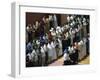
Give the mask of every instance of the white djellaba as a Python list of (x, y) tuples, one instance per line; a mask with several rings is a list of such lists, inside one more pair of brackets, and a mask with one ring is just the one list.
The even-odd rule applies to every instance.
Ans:
[(56, 28), (58, 26), (57, 19), (56, 15), (54, 13), (53, 17), (54, 23), (54, 27)]
[(70, 22), (70, 18), (71, 17), (67, 16), (67, 21)]
[(85, 45), (83, 40), (82, 39), (79, 43), (78, 41), (78, 46), (80, 47), (78, 47), (80, 52), (79, 53), (79, 57), (80, 61), (85, 55), (86, 57), (86, 45)]
[(53, 16), (51, 15), (49, 15), (49, 20), (53, 20)]
[(73, 14), (71, 17), (70, 15), (70, 20), (73, 20), (74, 18)]
[(41, 51), (40, 49), (42, 56), (41, 54), (42, 60), (42, 66), (46, 65), (45, 64), (45, 52), (43, 48), (43, 46), (41, 46)]
[(70, 60), (69, 54), (68, 53), (64, 53), (63, 58), (64, 61), (69, 60)]
[(72, 32), (72, 28), (70, 28), (69, 33), (70, 33), (71, 43), (72, 45), (73, 43), (74, 34)]
[(38, 56), (34, 48), (31, 54), (32, 60), (32, 61), (37, 62), (38, 58)]
[(59, 47), (59, 51), (58, 56), (61, 56), (63, 54), (62, 49), (62, 42), (58, 37)]
[(69, 46), (68, 48), (69, 54), (70, 54), (74, 53), (74, 49), (72, 45), (72, 47)]
[(27, 32), (29, 32), (29, 26), (26, 27)]
[(47, 51), (47, 47), (45, 43), (43, 47), (43, 48), (46, 53)]
[(60, 37), (60, 34), (62, 34), (62, 30), (60, 26), (57, 26), (56, 31), (57, 37)]
[(64, 27), (61, 27), (61, 31), (64, 32)]
[(32, 58), (30, 53), (27, 54), (27, 55), (29, 59), (29, 61), (32, 61)]
[(54, 28), (51, 28), (50, 30), (51, 34), (53, 37), (54, 40), (56, 37), (56, 31), (55, 33)]
[(44, 56), (45, 58), (45, 52), (43, 48), (43, 46), (41, 46), (41, 50), (40, 50), (43, 58)]
[(51, 44), (53, 55), (52, 56), (52, 60), (58, 59), (57, 58), (57, 56), (55, 46), (56, 46), (54, 42), (52, 40)]
[(70, 26), (66, 24), (65, 26), (64, 24), (64, 28), (67, 30), (69, 27)]
[(53, 53), (52, 48), (50, 43), (48, 43), (47, 46), (48, 56), (48, 60), (49, 62), (52, 61), (52, 57)]

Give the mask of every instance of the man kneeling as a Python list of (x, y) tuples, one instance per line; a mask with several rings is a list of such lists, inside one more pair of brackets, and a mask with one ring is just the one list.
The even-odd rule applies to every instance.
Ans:
[(62, 65), (72, 65), (71, 59), (70, 59), (69, 55), (65, 49), (64, 53), (64, 57), (63, 55), (64, 60), (64, 64)]

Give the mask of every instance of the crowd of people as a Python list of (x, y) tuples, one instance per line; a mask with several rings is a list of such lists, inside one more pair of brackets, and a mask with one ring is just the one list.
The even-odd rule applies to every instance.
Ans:
[(37, 21), (33, 24), (28, 24), (26, 28), (26, 67), (39, 66), (46, 66), (53, 61), (57, 59), (61, 56), (65, 57), (64, 58), (64, 64), (62, 65), (78, 64), (79, 58), (79, 54), (81, 51), (79, 50), (79, 46), (81, 46), (85, 45), (86, 47), (86, 53), (89, 55), (89, 23), (89, 16), (87, 15), (67, 15), (66, 19), (66, 23), (62, 25), (58, 25), (57, 18), (56, 14), (51, 14), (46, 17), (45, 16), (39, 21)]

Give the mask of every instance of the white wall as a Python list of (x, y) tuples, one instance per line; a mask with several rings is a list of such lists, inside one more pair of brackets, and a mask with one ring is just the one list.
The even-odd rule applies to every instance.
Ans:
[[(78, 74), (80, 73), (76, 74), (67, 74), (59, 76), (57, 75), (52, 76), (48, 75), (49, 76), (32, 77), (26, 78), (22, 78), (22, 80), (33, 80), (31, 79), (38, 80), (81, 80), (79, 79), (84, 80), (95, 80), (93, 79), (98, 80), (95, 78), (100, 78), (99, 76), (100, 70), (100, 61), (99, 54), (100, 56), (99, 47), (100, 35), (99, 37), (100, 31), (99, 32), (100, 26), (100, 21), (99, 23), (100, 19), (100, 7), (99, 2), (100, 4), (99, 0), (26, 0), (26, 2), (29, 1), (31, 2), (34, 1), (34, 4), (38, 2), (39, 4), (48, 3), (46, 4), (52, 3), (52, 5), (56, 5), (54, 4), (58, 5), (61, 4), (65, 5), (69, 5), (69, 4), (73, 6), (74, 5), (83, 6), (87, 6), (88, 9), (88, 6), (93, 6), (97, 8), (97, 25), (93, 27), (97, 30), (95, 34), (96, 35), (94, 39), (95, 39), (95, 41), (94, 45), (96, 45), (96, 49), (95, 52), (98, 53), (97, 58), (98, 65), (98, 69), (97, 73), (86, 73)], [(10, 77), (11, 57), (11, 2), (16, 1), (23, 1), (21, 0), (1, 0), (0, 5), (0, 11), (1, 9), (0, 14), (0, 80), (14, 80), (12, 79), (14, 78)]]

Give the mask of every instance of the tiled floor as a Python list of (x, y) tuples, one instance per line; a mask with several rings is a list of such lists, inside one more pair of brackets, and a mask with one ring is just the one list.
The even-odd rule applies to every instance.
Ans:
[(90, 62), (90, 56), (87, 57), (83, 60), (78, 63), (80, 64), (89, 64)]
[(59, 66), (63, 65), (63, 57), (61, 57), (61, 58), (54, 62), (48, 65), (51, 66)]
[[(54, 62), (48, 65), (51, 66), (59, 66), (63, 65), (63, 57), (61, 57), (61, 58)], [(87, 57), (78, 63), (81, 64), (89, 64), (91, 62), (89, 60), (90, 56)]]

